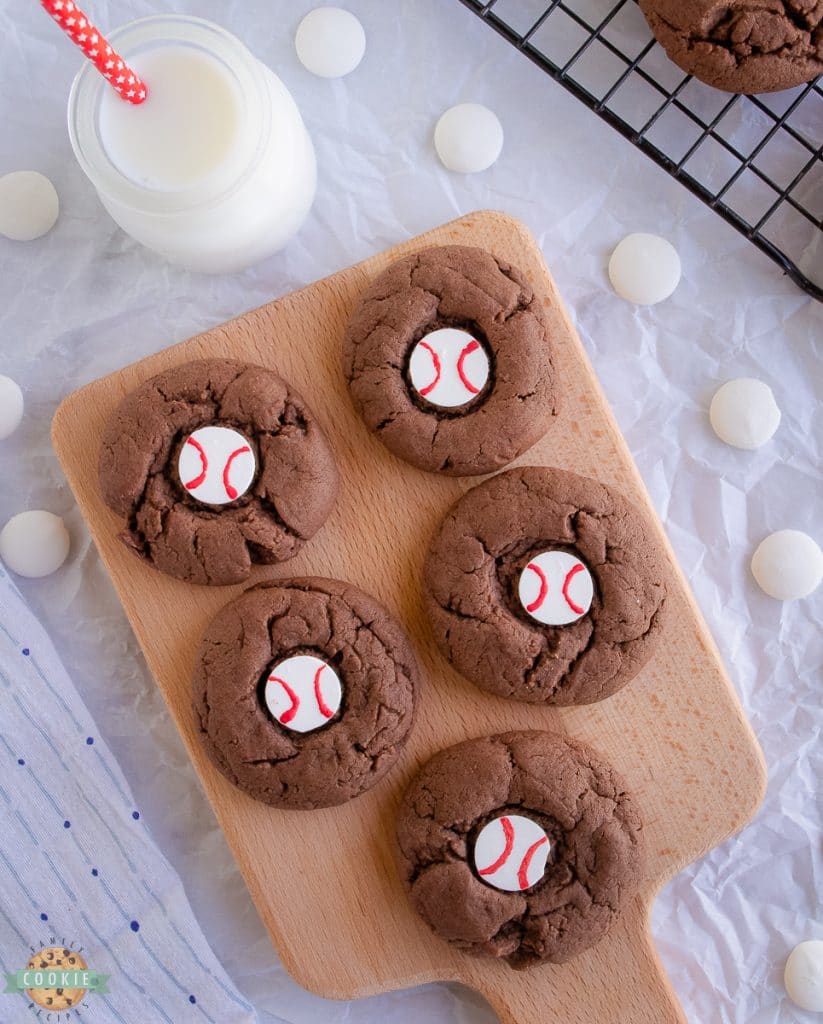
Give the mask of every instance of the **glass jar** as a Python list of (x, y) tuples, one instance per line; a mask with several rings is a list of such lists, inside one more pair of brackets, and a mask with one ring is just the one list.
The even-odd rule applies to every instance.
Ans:
[[(313, 202), (316, 186), (314, 149), (294, 99), (277, 76), (255, 58), (238, 39), (218, 26), (193, 16), (165, 15), (139, 19), (112, 32), (108, 38), (113, 48), (145, 78), (150, 98), (138, 108), (120, 99), (90, 62), (77, 74), (69, 96), (68, 115), (69, 134), (76, 157), (110, 215), (125, 232), (171, 262), (193, 270), (216, 273), (242, 270), (281, 249), (301, 226)], [(153, 97), (151, 77), (140, 68), (155, 68), (157, 91)], [(189, 102), (190, 119), (176, 101)]]

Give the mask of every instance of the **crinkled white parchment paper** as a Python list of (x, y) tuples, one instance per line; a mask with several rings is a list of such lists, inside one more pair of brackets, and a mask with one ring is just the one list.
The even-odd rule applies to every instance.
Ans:
[[(770, 530), (796, 526), (822, 538), (819, 413), (823, 308), (809, 300), (752, 246), (452, 0), (345, 0), (365, 24), (369, 49), (358, 71), (333, 83), (313, 77), (298, 64), (290, 40), (311, 0), (176, 0), (175, 9), (212, 18), (232, 29), (281, 75), (301, 106), (318, 150), (320, 190), (309, 224), (285, 253), (242, 275), (208, 279), (167, 267), (115, 229), (73, 160), (64, 126), (64, 104), (78, 58), (37, 4), (0, 0), (0, 173), (34, 167), (54, 179), (62, 200), (62, 217), (50, 237), (25, 245), (0, 240), (0, 371), (16, 377), (27, 392), (27, 415), (20, 432), (0, 445), (0, 520), (27, 507), (46, 507), (67, 517), (73, 536), (73, 560), (57, 577), (23, 584), (121, 763), (155, 837), (184, 879), (190, 900), (216, 953), (265, 1021), (335, 1024), (419, 1020), (481, 1024), (495, 1019), (481, 999), (458, 987), (440, 985), (347, 1004), (327, 1003), (301, 991), (280, 968), (63, 480), (49, 443), (50, 416), (65, 393), (103, 374), (465, 212), (491, 206), (522, 217), (539, 240), (767, 755), (771, 782), (763, 811), (746, 832), (679, 876), (660, 896), (653, 919), (657, 941), (689, 1020), (698, 1024), (771, 1024), (814, 1019), (792, 1008), (781, 988), (782, 963), (795, 941), (823, 937), (820, 787), (823, 779), (821, 593), (784, 606), (759, 593), (746, 568), (752, 547)], [(635, 309), (609, 291), (604, 269), (611, 246), (632, 229), (660, 232), (678, 246), (685, 278), (672, 299), (655, 308)], [(716, 385), (737, 374), (758, 376), (772, 384), (784, 419), (775, 441), (753, 454), (726, 448), (709, 430), (706, 409)], [(438, 165), (430, 138), (436, 118), (451, 103), (472, 100), (490, 104), (505, 125), (506, 145), (497, 166), (477, 177), (452, 176)], [(161, 9), (151, 0), (89, 0), (95, 18), (106, 28)]]

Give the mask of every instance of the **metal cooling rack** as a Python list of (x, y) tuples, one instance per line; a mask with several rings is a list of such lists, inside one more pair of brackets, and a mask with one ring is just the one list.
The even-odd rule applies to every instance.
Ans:
[(823, 301), (823, 78), (785, 92), (748, 97), (732, 95), (716, 90), (685, 74), (670, 61), (654, 37), (634, 0), (462, 0), (463, 4), (683, 184), (766, 253), (805, 291)]

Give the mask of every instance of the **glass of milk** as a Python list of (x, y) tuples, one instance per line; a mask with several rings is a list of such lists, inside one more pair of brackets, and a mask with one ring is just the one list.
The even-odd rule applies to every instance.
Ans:
[(137, 20), (109, 34), (110, 43), (146, 82), (149, 97), (138, 107), (124, 101), (89, 62), (76, 77), (69, 97), (68, 122), (73, 151), (109, 213), (124, 231), (171, 262), (193, 270), (216, 273), (241, 270), (279, 250), (300, 228), (313, 202), (317, 182), (314, 149), (295, 102), (281, 81), (251, 54), (239, 40), (218, 26), (193, 16), (164, 15)]

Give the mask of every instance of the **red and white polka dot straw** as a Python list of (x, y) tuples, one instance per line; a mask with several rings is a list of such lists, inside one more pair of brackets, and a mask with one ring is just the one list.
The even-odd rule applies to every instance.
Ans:
[(40, 0), (42, 5), (69, 37), (110, 83), (123, 99), (138, 106), (147, 98), (147, 88), (145, 84), (112, 48), (100, 32), (72, 0)]

